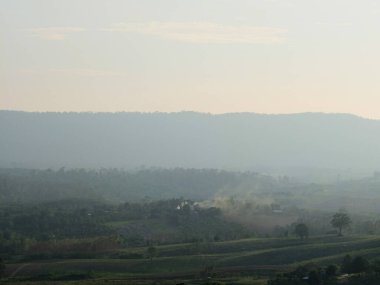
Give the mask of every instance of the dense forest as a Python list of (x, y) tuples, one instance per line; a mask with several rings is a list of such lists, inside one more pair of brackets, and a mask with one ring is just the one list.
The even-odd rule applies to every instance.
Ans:
[(253, 172), (235, 172), (210, 169), (185, 169), (179, 168), (171, 169), (153, 168), (131, 171), (127, 171), (119, 169), (103, 169), (99, 170), (77, 169), (41, 170), (0, 168), (0, 204), (17, 203), (36, 203), (68, 199), (87, 199), (109, 203), (134, 202), (145, 202), (176, 198), (182, 198), (200, 202), (207, 200), (206, 204), (226, 204), (222, 202), (231, 198), (255, 204), (278, 204), (282, 207), (293, 207), (326, 211), (334, 211), (340, 208), (345, 208), (351, 212), (377, 214), (380, 201), (380, 176), (377, 172), (368, 177), (354, 180), (341, 180), (330, 183), (308, 183), (285, 176), (275, 176), (265, 175)]

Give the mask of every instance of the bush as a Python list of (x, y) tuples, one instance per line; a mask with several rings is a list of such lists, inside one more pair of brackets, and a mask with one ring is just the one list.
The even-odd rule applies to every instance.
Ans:
[(346, 255), (342, 261), (341, 270), (342, 273), (346, 273), (350, 274), (353, 273), (359, 273), (367, 271), (370, 267), (368, 260), (360, 256), (356, 256), (353, 260), (350, 255)]
[(360, 256), (357, 257), (356, 256), (352, 262), (351, 267), (351, 273), (359, 273), (367, 271), (369, 268), (370, 267), (369, 264), (368, 260)]

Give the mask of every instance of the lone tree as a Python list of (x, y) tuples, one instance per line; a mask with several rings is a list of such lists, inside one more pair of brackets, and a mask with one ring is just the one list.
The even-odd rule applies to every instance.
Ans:
[(332, 218), (331, 221), (331, 225), (339, 230), (338, 235), (341, 236), (342, 236), (342, 230), (345, 228), (349, 227), (349, 226), (352, 222), (348, 214), (344, 212), (340, 211), (342, 212), (335, 213)]
[(147, 257), (151, 260), (149, 261), (152, 261), (154, 256), (155, 258), (157, 254), (157, 248), (153, 246), (149, 246), (147, 249), (146, 253)]
[(297, 224), (294, 230), (295, 235), (296, 235), (302, 240), (303, 240), (308, 237), (309, 233), (309, 231), (307, 225), (303, 223), (299, 223), (301, 224)]

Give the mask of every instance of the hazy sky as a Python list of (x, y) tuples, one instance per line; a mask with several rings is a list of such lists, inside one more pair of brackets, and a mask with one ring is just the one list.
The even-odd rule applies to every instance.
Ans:
[(354, 0), (148, 0), (0, 0), (0, 109), (36, 111), (174, 111), (189, 110), (216, 113), (232, 112), (287, 113), (311, 111), (352, 113), (372, 118), (380, 118), (380, 1)]

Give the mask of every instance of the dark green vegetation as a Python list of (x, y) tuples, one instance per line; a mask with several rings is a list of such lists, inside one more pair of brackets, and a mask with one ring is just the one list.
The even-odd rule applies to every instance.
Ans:
[[(0, 169), (0, 258), (0, 271), (6, 284), (102, 284), (107, 281), (111, 284), (175, 284), (183, 282), (187, 284), (263, 284), (269, 282), (286, 282), (290, 277), (293, 281), (303, 275), (326, 282), (321, 284), (355, 284), (364, 278), (376, 281), (376, 259), (380, 254), (380, 225), (377, 214), (373, 211), (347, 207), (345, 211), (338, 209), (345, 204), (339, 204), (338, 188), (346, 182), (326, 185), (304, 184), (285, 177), (274, 178), (266, 175), (210, 170), (194, 170), (176, 169), (172, 170), (150, 169), (132, 172), (117, 170), (46, 170)], [(375, 175), (360, 181), (353, 181), (347, 191), (349, 197), (360, 196), (355, 190), (356, 185), (373, 185), (363, 191), (371, 192), (376, 199), (376, 186), (379, 182), (379, 176)], [(302, 207), (327, 199), (326, 191), (337, 205), (332, 212), (328, 208)], [(338, 265), (329, 279), (324, 275), (324, 271), (333, 272), (333, 264)], [(346, 279), (339, 279), (344, 273), (351, 274)], [(281, 285), (290, 283), (271, 283)], [(340, 227), (344, 230), (340, 236)]]
[[(245, 237), (249, 235), (249, 231), (237, 223), (229, 222), (223, 217), (220, 209), (214, 208), (201, 208), (192, 202), (177, 199), (140, 204), (132, 204), (126, 203), (119, 205), (108, 205), (95, 202), (79, 200), (70, 200), (32, 205), (7, 206), (0, 209), (0, 238), (2, 242), (1, 247), (2, 252), (12, 254), (33, 255), (59, 257), (59, 253), (55, 253), (55, 249), (61, 248), (61, 254), (78, 256), (82, 253), (86, 257), (96, 250), (102, 251), (108, 247), (115, 248), (119, 245), (138, 246), (146, 245), (150, 243), (171, 243), (180, 242), (226, 240)], [(98, 239), (80, 242), (60, 242), (61, 240), (103, 237), (110, 236), (116, 238)]]

